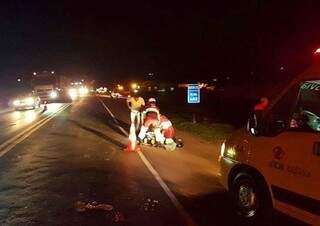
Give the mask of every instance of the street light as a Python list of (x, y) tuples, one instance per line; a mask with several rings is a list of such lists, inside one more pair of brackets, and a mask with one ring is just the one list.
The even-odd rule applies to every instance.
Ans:
[(137, 89), (138, 85), (135, 83), (134, 83), (131, 85), (132, 89)]
[(33, 75), (37, 75), (37, 73), (35, 72), (33, 72)]
[(56, 72), (52, 71), (51, 70), (51, 74), (54, 74)]

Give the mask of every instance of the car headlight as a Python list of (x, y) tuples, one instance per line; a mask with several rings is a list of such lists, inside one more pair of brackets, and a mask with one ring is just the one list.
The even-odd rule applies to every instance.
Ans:
[(221, 146), (220, 153), (220, 157), (226, 157), (230, 159), (235, 159), (237, 154), (237, 152), (236, 147), (230, 146), (226, 146), (226, 144), (224, 141)]
[(25, 99), (25, 103), (28, 105), (33, 105), (35, 102), (34, 98), (30, 97)]
[(58, 97), (58, 93), (56, 91), (52, 91), (50, 94), (50, 96), (53, 100), (54, 99)]
[(13, 103), (14, 106), (19, 106), (20, 104), (20, 100), (14, 100)]
[(233, 148), (228, 148), (225, 153), (225, 156), (229, 158), (230, 159), (235, 159), (236, 155), (236, 153), (237, 153), (235, 148), (231, 147)]
[(221, 146), (220, 152), (220, 156), (223, 157), (225, 152), (225, 142), (223, 142)]

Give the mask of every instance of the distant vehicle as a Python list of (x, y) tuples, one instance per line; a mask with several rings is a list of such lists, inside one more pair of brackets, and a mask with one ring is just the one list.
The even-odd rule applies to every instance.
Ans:
[(274, 209), (299, 220), (311, 225), (320, 225), (320, 61), (296, 78), (260, 115), (254, 114), (248, 121), (247, 129), (242, 129), (236, 132), (222, 144), (220, 158), (220, 178), (222, 183), (230, 192), (233, 202), (235, 211), (242, 222), (247, 225), (270, 225)]
[(97, 89), (96, 88), (96, 93), (101, 94), (107, 94), (108, 93), (108, 89), (105, 87), (101, 87)]
[(63, 99), (68, 98), (68, 91), (67, 91), (70, 84), (70, 79), (64, 76), (61, 76), (51, 72), (44, 71), (42, 72), (34, 75), (31, 82), (32, 84), (33, 89), (40, 98), (42, 102), (55, 102), (60, 101)]
[(112, 92), (111, 95), (112, 98), (118, 98), (122, 96), (121, 94), (116, 92)]
[(29, 93), (31, 94), (21, 95), (15, 99), (14, 98), (13, 105), (16, 110), (34, 109), (38, 107), (40, 107), (41, 102), (40, 97), (33, 93)]

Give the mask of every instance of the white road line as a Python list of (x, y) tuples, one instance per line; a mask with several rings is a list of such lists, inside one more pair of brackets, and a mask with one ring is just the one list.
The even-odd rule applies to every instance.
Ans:
[[(150, 172), (159, 184), (169, 198), (180, 214), (184, 220), (186, 224), (184, 225), (189, 226), (197, 226), (197, 225), (192, 218), (187, 212), (183, 206), (179, 201), (174, 194), (160, 176), (159, 174), (154, 168), (141, 151), (137, 151), (140, 158)], [(117, 121), (115, 117), (110, 110), (99, 97), (99, 100), (105, 108), (114, 119), (117, 124)], [(129, 135), (127, 131), (125, 131), (120, 125), (116, 125), (124, 131), (127, 136)]]
[(149, 161), (147, 159), (144, 154), (140, 151), (138, 151), (139, 156), (148, 169), (160, 185), (179, 212), (184, 219), (186, 223), (187, 226), (195, 226), (197, 225), (193, 220), (189, 214), (187, 213), (185, 209), (167, 185), (162, 179), (159, 174), (153, 167)]
[(24, 140), (52, 119), (57, 115), (71, 105), (69, 104), (67, 105), (62, 107), (56, 112), (46, 117), (35, 124), (26, 129), (15, 136), (11, 138), (5, 142), (0, 145), (0, 158), (8, 152), (14, 147), (18, 144)]
[(105, 109), (106, 109), (113, 119), (119, 129), (125, 136), (129, 136), (128, 132), (123, 129), (119, 124), (118, 120), (116, 118), (110, 110), (100, 98), (98, 98), (101, 103)]

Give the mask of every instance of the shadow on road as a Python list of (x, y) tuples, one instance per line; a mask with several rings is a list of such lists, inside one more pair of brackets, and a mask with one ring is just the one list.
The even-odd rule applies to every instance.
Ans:
[[(96, 120), (107, 126), (114, 131), (119, 134), (123, 136), (126, 136), (119, 128), (120, 125), (124, 130), (129, 131), (130, 127), (130, 125), (118, 119), (117, 118), (115, 123), (115, 120), (103, 109), (96, 109), (92, 110), (91, 108), (86, 108), (88, 109), (84, 109), (82, 113), (85, 114), (90, 115)], [(99, 106), (102, 104), (98, 103), (100, 104)]]
[[(192, 218), (199, 224), (197, 225), (206, 226), (216, 225), (223, 226), (236, 225), (233, 218), (230, 213), (232, 212), (228, 200), (227, 193), (224, 191), (220, 191), (218, 192), (204, 195), (196, 197), (179, 197), (183, 205), (189, 213), (191, 213)], [(228, 218), (225, 217), (227, 212), (230, 214)]]
[(123, 121), (117, 118), (116, 120), (117, 120), (119, 126), (120, 126), (127, 131), (131, 130), (130, 129), (130, 124)]
[[(232, 225), (233, 226), (242, 226), (244, 225), (237, 221), (237, 217), (233, 209), (230, 198), (226, 191), (223, 191), (215, 193), (207, 194), (202, 196), (194, 197), (179, 197), (183, 205), (197, 223), (202, 226), (209, 226), (213, 225), (226, 226)], [(306, 224), (288, 216), (277, 211), (275, 211), (272, 225), (277, 226), (308, 226)]]
[(120, 142), (112, 138), (101, 132), (97, 130), (86, 126), (74, 120), (67, 120), (72, 123), (78, 127), (89, 132), (90, 132), (95, 135), (101, 138), (102, 138), (107, 141), (112, 143), (117, 146), (121, 148), (125, 148), (126, 146)]

